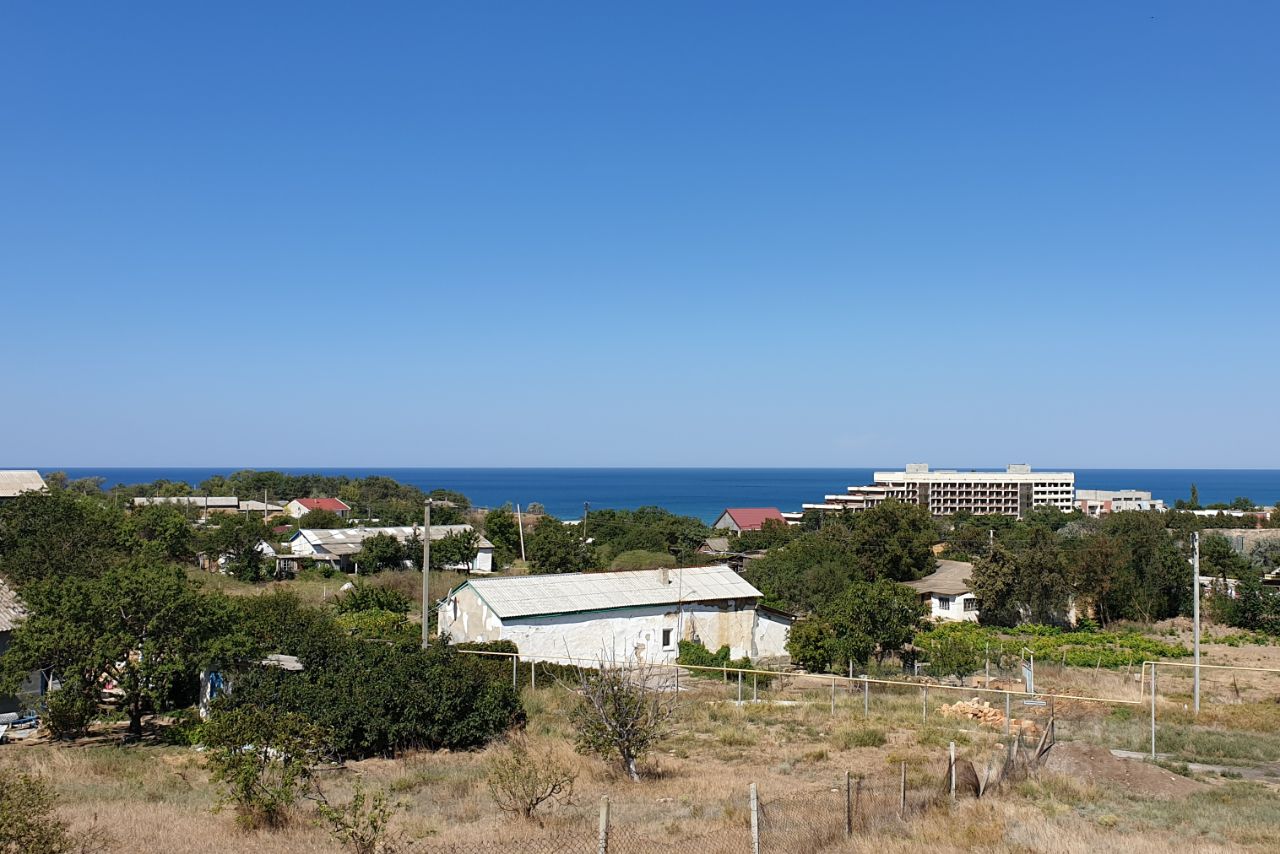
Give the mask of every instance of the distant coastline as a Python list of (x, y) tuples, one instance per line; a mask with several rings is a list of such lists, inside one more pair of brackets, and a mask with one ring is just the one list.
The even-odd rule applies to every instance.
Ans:
[[(783, 510), (798, 509), (802, 503), (819, 501), (823, 495), (844, 491), (848, 485), (869, 483), (873, 468), (421, 468), (289, 467), (275, 469), (290, 474), (313, 473), (357, 477), (381, 475), (426, 489), (444, 488), (463, 492), (477, 506), (540, 502), (549, 512), (567, 519), (581, 516), (584, 501), (596, 508), (633, 508), (652, 504), (710, 522), (727, 506), (776, 506)], [(1268, 507), (1280, 500), (1280, 469), (1077, 469), (1047, 465), (1034, 468), (1046, 470), (1075, 470), (1077, 489), (1145, 489), (1169, 503), (1187, 496), (1191, 484), (1196, 483), (1202, 503), (1227, 502), (1242, 495)], [(82, 467), (24, 466), (38, 468), (42, 474), (64, 470), (70, 478), (103, 477), (107, 488), (119, 483), (132, 484), (158, 480), (183, 481), (196, 485), (215, 474), (226, 474), (244, 467)]]

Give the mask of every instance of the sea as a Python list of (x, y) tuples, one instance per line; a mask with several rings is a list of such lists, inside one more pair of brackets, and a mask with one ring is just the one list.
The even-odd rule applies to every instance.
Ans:
[[(844, 492), (847, 486), (871, 483), (874, 470), (897, 470), (901, 467), (889, 466), (878, 468), (310, 468), (279, 468), (284, 473), (360, 477), (381, 475), (428, 490), (443, 488), (464, 493), (476, 507), (539, 503), (560, 518), (579, 518), (588, 502), (593, 509), (628, 509), (656, 505), (678, 514), (695, 516), (710, 524), (727, 507), (773, 506), (785, 510), (799, 510), (802, 503), (820, 501), (824, 495)], [(1196, 484), (1201, 503), (1229, 502), (1242, 495), (1268, 507), (1280, 500), (1280, 469), (1078, 469), (1045, 465), (1045, 471), (1075, 471), (1077, 489), (1142, 489), (1169, 503), (1188, 496), (1191, 484)], [(214, 475), (235, 472), (239, 467), (171, 468), (37, 467), (41, 472), (64, 471), (70, 478), (103, 477), (105, 489), (118, 484), (136, 484), (160, 480), (183, 481), (196, 485)]]

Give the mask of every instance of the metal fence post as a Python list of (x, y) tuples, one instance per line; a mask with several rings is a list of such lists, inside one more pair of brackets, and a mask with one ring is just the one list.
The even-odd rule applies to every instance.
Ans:
[(901, 819), (905, 814), (907, 799), (907, 764), (904, 759), (900, 764), (901, 770), (901, 776), (900, 799), (898, 815)]
[(518, 663), (519, 659), (518, 655), (512, 655), (512, 676), (513, 690), (518, 691)]
[(864, 719), (869, 717), (869, 678), (865, 675), (863, 676), (864, 690)]
[(738, 693), (737, 700), (740, 705), (743, 700), (743, 675), (741, 670), (738, 671), (737, 687)]
[(750, 823), (751, 833), (751, 846), (752, 854), (760, 854), (759, 813), (758, 793), (756, 783), (752, 782), (749, 788)]
[(607, 854), (608, 848), (610, 810), (609, 797), (606, 795), (601, 798), (599, 810), (598, 841), (598, 854)]
[(1152, 760), (1156, 760), (1156, 712), (1157, 672), (1155, 662), (1151, 662), (1151, 668), (1150, 691), (1150, 751)]
[(536, 667), (537, 661), (531, 661), (531, 685), (532, 689), (536, 690)]
[(753, 693), (752, 702), (758, 702), (758, 674), (753, 674)]
[(1007, 736), (1010, 734), (1011, 710), (1011, 696), (1006, 690), (1005, 695), (1005, 710), (1004, 731), (1004, 735)]
[(845, 838), (849, 838), (852, 834), (853, 820), (851, 782), (851, 774), (847, 769), (844, 774), (845, 812), (845, 825), (844, 832)]
[(955, 750), (955, 741), (949, 742), (949, 785), (951, 799), (954, 803), (956, 795), (956, 773)]
[(928, 685), (924, 684), (922, 692), (922, 723), (927, 723), (927, 703)]
[(831, 682), (831, 695), (830, 706), (831, 714), (835, 714), (836, 690), (836, 677), (833, 675)]

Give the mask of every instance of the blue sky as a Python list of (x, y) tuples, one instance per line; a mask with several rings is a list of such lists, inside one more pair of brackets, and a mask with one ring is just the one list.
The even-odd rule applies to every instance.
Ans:
[(1102, 467), (1280, 467), (1276, 354), (1280, 256), (1280, 5), (1272, 3), (390, 3), (8, 4), (0, 15), (0, 281), (4, 316), (0, 456), (7, 465), (897, 465), (919, 459), (978, 466), (1020, 461)]

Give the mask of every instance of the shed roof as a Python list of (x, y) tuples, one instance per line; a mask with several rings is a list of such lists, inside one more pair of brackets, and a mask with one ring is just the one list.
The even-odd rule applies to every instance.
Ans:
[(26, 610), (13, 588), (9, 587), (2, 577), (0, 579), (0, 632), (5, 632), (13, 630), (18, 622), (26, 616)]
[(301, 498), (295, 499), (296, 503), (308, 510), (323, 510), (333, 512), (342, 512), (350, 510), (350, 506), (338, 498), (324, 497), (319, 498)]
[(971, 592), (970, 580), (973, 568), (972, 563), (950, 560), (939, 560), (935, 572), (916, 581), (906, 582), (907, 586), (911, 587), (921, 593), (935, 593), (943, 595), (961, 595)]
[(468, 580), (450, 595), (470, 585), (499, 618), (528, 617), (645, 606), (760, 598), (761, 592), (728, 566), (722, 565), (671, 569), (494, 577)]
[[(299, 529), (291, 539), (303, 538), (312, 545), (335, 555), (354, 554), (360, 550), (364, 540), (378, 534), (385, 534), (404, 542), (415, 536), (421, 536), (422, 526), (395, 526), (393, 527), (363, 527), (328, 529)], [(449, 535), (472, 530), (472, 526), (464, 524), (455, 525), (431, 525), (430, 536), (432, 541), (440, 540)], [(494, 548), (491, 542), (480, 535), (478, 543), (479, 548)]]
[(785, 523), (785, 519), (777, 507), (763, 507), (761, 508), (727, 508), (722, 515), (728, 514), (740, 530), (755, 530), (760, 529), (765, 521), (770, 520)]
[(0, 470), (0, 498), (11, 498), (28, 491), (38, 491), (46, 489), (46, 485), (38, 471), (34, 470)]
[(198, 508), (221, 509), (231, 508), (236, 510), (240, 504), (239, 498), (235, 496), (147, 496), (133, 498), (132, 502), (134, 506), (145, 506), (155, 504), (165, 504), (188, 505)]

